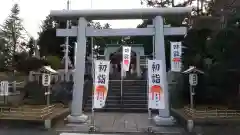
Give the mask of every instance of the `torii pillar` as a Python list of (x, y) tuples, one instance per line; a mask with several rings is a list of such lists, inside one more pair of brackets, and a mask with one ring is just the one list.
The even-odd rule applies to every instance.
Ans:
[[(154, 46), (155, 54), (155, 59), (163, 61), (163, 70), (166, 71), (165, 49), (164, 44), (164, 35), (186, 35), (186, 27), (164, 27), (162, 15), (173, 15), (186, 14), (191, 12), (193, 8), (183, 7), (176, 7), (172, 8), (158, 8), (124, 9), (113, 9), (103, 10), (101, 9), (97, 10), (93, 9), (87, 10), (59, 10), (51, 11), (50, 15), (58, 19), (70, 20), (74, 19), (78, 19), (78, 26), (70, 29), (57, 29), (57, 36), (70, 36), (77, 36), (77, 44), (76, 63), (74, 77), (73, 99), (72, 102), (71, 113), (68, 117), (69, 122), (85, 122), (88, 118), (82, 113), (83, 93), (85, 66), (86, 42), (86, 37), (94, 37), (103, 36), (107, 37), (112, 36), (154, 36), (155, 42)], [(152, 18), (154, 21), (153, 27), (143, 28), (121, 29), (96, 29), (87, 27), (87, 20), (98, 20), (121, 19), (148, 19)], [(167, 81), (166, 72), (163, 72), (164, 85), (165, 105), (165, 109), (159, 110), (159, 115), (153, 118), (157, 125), (169, 125), (173, 124), (173, 117), (170, 116), (169, 103), (169, 97), (168, 85)]]

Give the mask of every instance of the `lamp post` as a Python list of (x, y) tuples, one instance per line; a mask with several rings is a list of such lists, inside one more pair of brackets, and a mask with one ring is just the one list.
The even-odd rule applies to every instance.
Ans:
[(194, 99), (195, 91), (195, 87), (198, 83), (198, 74), (204, 74), (204, 72), (200, 70), (199, 70), (194, 66), (190, 66), (189, 69), (188, 69), (183, 72), (184, 74), (188, 74), (189, 76), (189, 80), (190, 88), (189, 86), (190, 92), (190, 106), (192, 110), (194, 107)]

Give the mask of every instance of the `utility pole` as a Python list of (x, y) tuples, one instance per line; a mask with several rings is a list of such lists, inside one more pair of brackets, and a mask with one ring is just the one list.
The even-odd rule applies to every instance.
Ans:
[[(69, 57), (68, 59), (69, 55), (68, 57), (69, 51), (69, 37), (66, 37), (65, 48), (65, 82), (67, 79), (68, 69), (69, 61)], [(69, 10), (70, 6), (70, 0), (67, 0), (67, 10)], [(69, 20), (67, 20), (67, 23), (66, 26), (68, 30), (69, 28), (70, 23)]]

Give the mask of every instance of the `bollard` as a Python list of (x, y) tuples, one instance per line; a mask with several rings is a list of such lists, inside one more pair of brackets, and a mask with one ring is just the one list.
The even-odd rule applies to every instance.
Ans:
[(12, 82), (13, 92), (16, 92), (16, 81), (14, 81)]
[(187, 123), (187, 128), (188, 132), (192, 132), (194, 127), (194, 123), (193, 120), (188, 120)]

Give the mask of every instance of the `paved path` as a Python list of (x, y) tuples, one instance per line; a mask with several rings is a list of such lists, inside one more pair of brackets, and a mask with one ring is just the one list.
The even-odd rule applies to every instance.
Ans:
[(45, 131), (33, 129), (0, 129), (0, 135), (57, 135), (59, 134), (54, 131)]
[[(152, 128), (154, 132), (163, 133), (168, 133), (177, 134), (181, 133), (185, 130), (184, 129), (179, 127), (157, 127), (152, 123), (149, 122), (147, 113), (102, 113), (99, 112), (95, 113), (95, 125), (97, 128), (97, 132), (102, 133), (135, 133), (146, 132), (146, 131), (148, 127), (152, 127)], [(85, 125), (69, 124), (66, 126), (58, 127), (57, 130), (59, 132), (88, 132), (91, 125), (91, 121), (88, 121)], [(91, 116), (91, 113), (87, 115)]]

